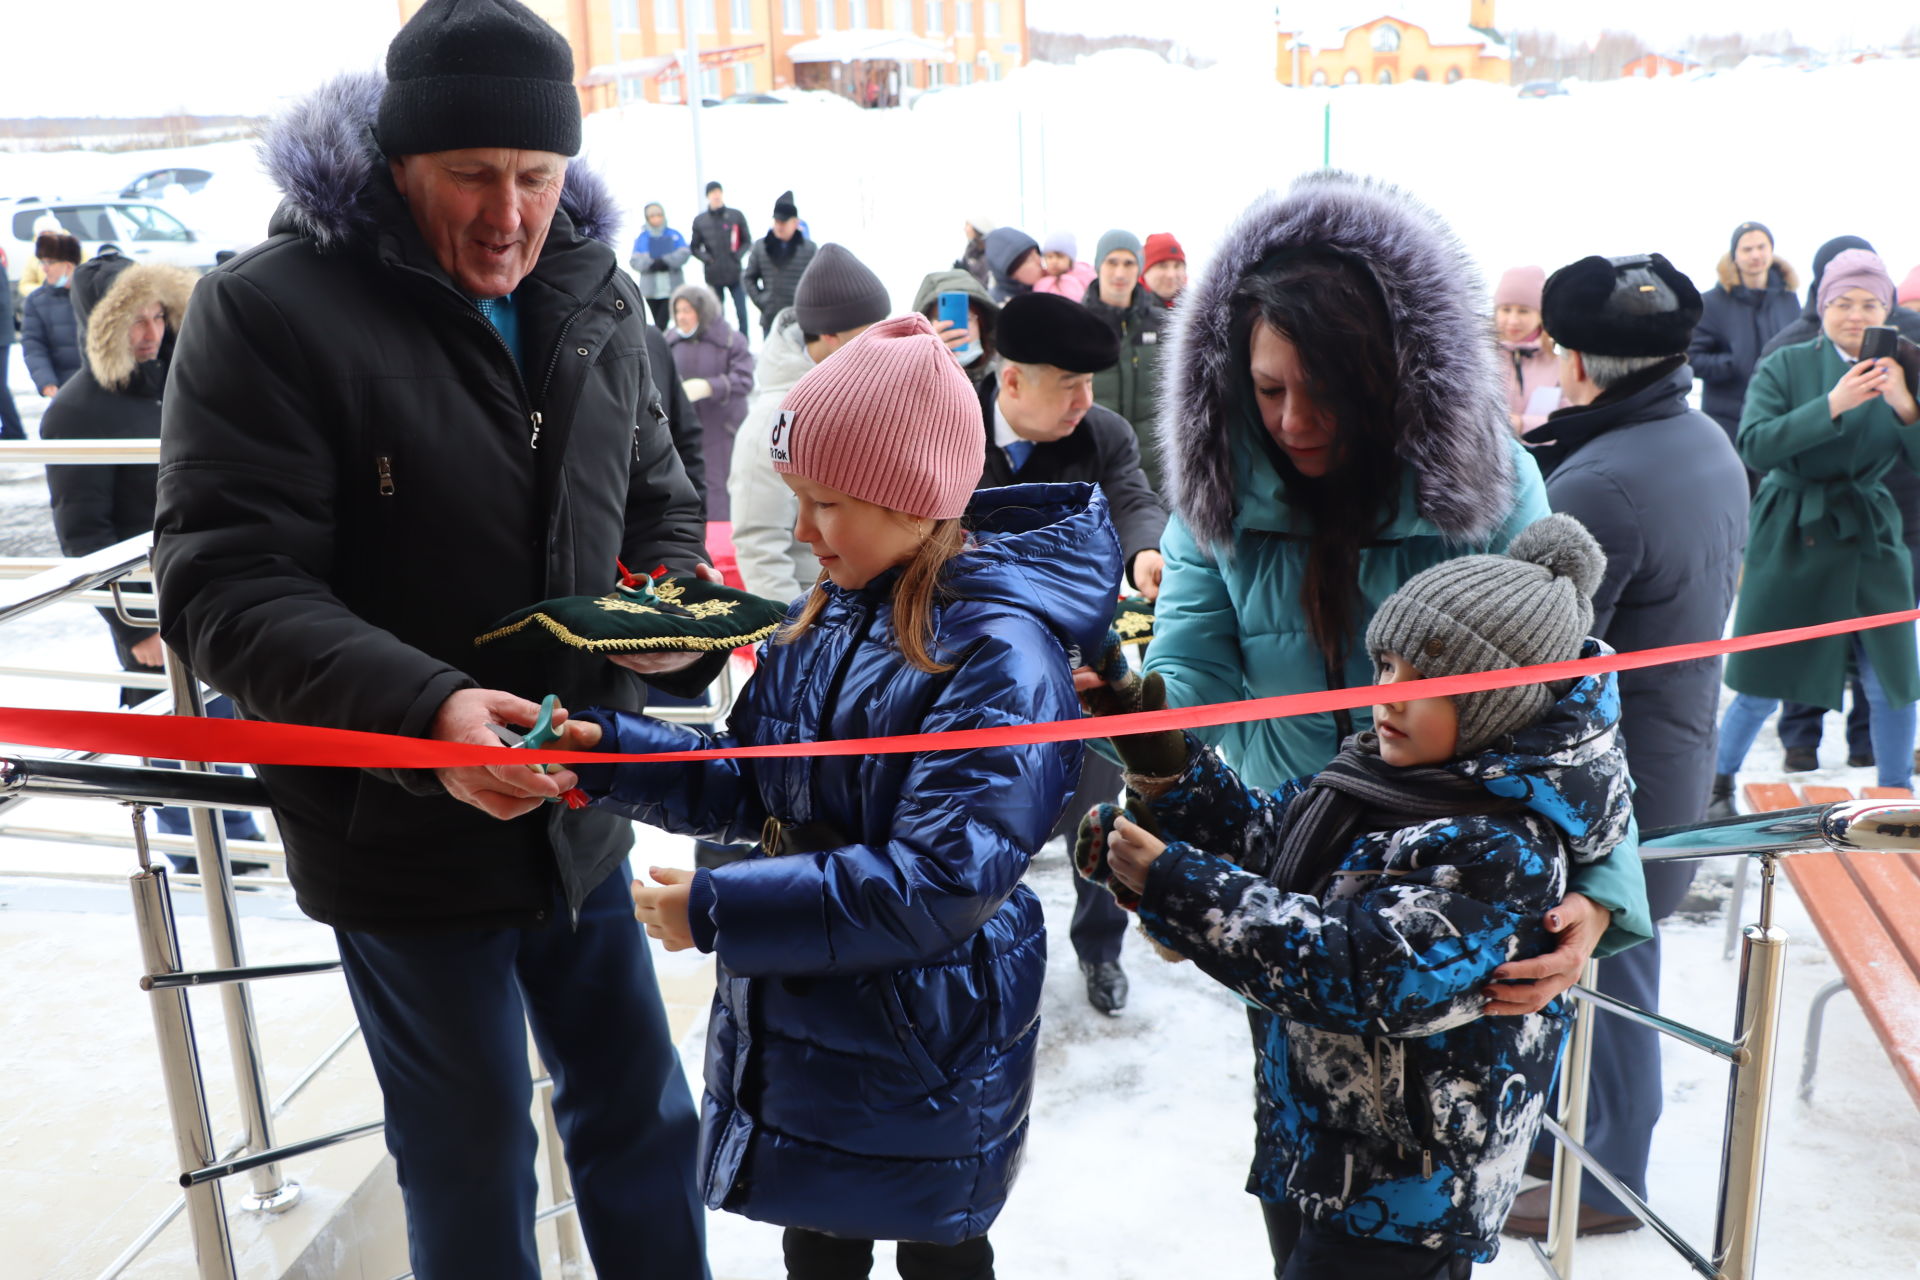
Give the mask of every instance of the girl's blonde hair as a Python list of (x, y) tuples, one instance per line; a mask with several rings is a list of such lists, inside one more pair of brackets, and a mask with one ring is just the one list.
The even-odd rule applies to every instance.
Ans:
[[(934, 610), (942, 569), (966, 548), (967, 538), (961, 518), (948, 518), (935, 523), (895, 584), (893, 595), (893, 624), (901, 653), (912, 667), (929, 674), (950, 671), (954, 664), (939, 661), (933, 656)], [(823, 569), (800, 614), (777, 633), (775, 643), (792, 644), (817, 623), (829, 599), (824, 587), (827, 576)]]

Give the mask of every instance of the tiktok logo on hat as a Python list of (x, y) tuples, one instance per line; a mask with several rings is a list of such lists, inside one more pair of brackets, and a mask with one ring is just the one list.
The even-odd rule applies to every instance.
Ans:
[(773, 462), (791, 465), (790, 446), (794, 415), (792, 411), (778, 411), (774, 420), (772, 432), (770, 453)]

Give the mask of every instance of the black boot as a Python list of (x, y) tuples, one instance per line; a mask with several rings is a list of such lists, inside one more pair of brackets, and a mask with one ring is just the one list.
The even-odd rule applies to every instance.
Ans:
[(1730, 818), (1738, 816), (1734, 803), (1733, 776), (1726, 774), (1715, 774), (1713, 782), (1709, 805), (1705, 816), (1710, 820)]
[(1110, 1015), (1117, 1014), (1125, 1007), (1129, 989), (1127, 978), (1118, 963), (1092, 963), (1082, 962), (1081, 967), (1086, 980), (1089, 1003), (1098, 1011)]
[(1786, 747), (1783, 756), (1783, 770), (1787, 772), (1805, 772), (1819, 769), (1817, 749), (1812, 747)]

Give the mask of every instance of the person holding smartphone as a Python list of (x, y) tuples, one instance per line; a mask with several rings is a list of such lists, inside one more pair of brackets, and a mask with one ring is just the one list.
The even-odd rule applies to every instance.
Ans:
[[(1920, 410), (1911, 373), (1920, 350), (1885, 324), (1895, 304), (1894, 283), (1878, 255), (1851, 248), (1831, 260), (1817, 294), (1823, 332), (1811, 341), (1782, 348), (1761, 361), (1749, 388), (1736, 444), (1746, 465), (1765, 474), (1754, 500), (1735, 634), (1750, 634), (1913, 608), (1912, 568), (1900, 514), (1883, 478), (1898, 457), (1920, 465)], [(1906, 787), (1911, 777), (1920, 671), (1911, 623), (1729, 656), (1724, 679), (1738, 695), (1722, 718), (1714, 801), (1730, 805), (1734, 778), (1757, 732), (1782, 698), (1836, 710), (1842, 704), (1850, 664), (1861, 676), (1871, 711), (1871, 732), (1879, 786)]]

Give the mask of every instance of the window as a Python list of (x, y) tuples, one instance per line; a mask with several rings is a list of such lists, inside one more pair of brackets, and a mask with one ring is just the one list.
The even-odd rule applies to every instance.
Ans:
[(1394, 83), (1394, 74), (1390, 68), (1381, 68), (1377, 74), (1377, 83), (1383, 85), (1390, 85)]
[(965, 62), (958, 64), (956, 78), (958, 84), (963, 86), (972, 83), (972, 65)]
[(713, 34), (717, 31), (715, 5), (715, 0), (691, 0), (691, 19), (694, 31), (699, 34)]
[(997, 62), (989, 63), (988, 72), (990, 81), (998, 81), (1002, 78), (1003, 70), (1001, 64)]
[(802, 0), (782, 0), (783, 30), (789, 34), (800, 34), (805, 31)]
[(717, 99), (721, 98), (720, 73), (717, 68), (708, 68), (700, 71), (700, 92), (703, 99)]
[(1401, 47), (1401, 36), (1398, 28), (1389, 22), (1384, 22), (1373, 30), (1371, 37), (1371, 44), (1374, 51), (1382, 53), (1396, 53)]
[(737, 94), (748, 94), (755, 92), (754, 79), (754, 66), (750, 63), (742, 63), (735, 66), (733, 70), (733, 91)]
[(615, 0), (613, 8), (614, 29), (618, 32), (635, 32), (640, 29), (639, 8), (639, 0)]
[(654, 28), (656, 32), (669, 32), (678, 30), (678, 0), (654, 0)]
[(730, 30), (736, 34), (750, 32), (753, 26), (752, 13), (752, 0), (730, 0)]
[(894, 29), (905, 32), (914, 32), (913, 11), (915, 0), (888, 0), (891, 6)]
[(1427, 82), (1431, 79), (1428, 70), (1424, 67), (1420, 67), (1415, 70), (1412, 77), (1413, 80), (1419, 82)]
[(816, 31), (823, 33), (832, 32), (835, 28), (835, 0), (816, 0)]
[(1355, 69), (1350, 68), (1344, 73), (1341, 83), (1344, 85), (1356, 85), (1361, 83), (1361, 77), (1359, 72)]
[(1462, 74), (1460, 70), (1456, 65), (1448, 68), (1445, 75), (1445, 83), (1450, 84), (1456, 83), (1462, 78)]
[(1325, 69), (1316, 69), (1312, 74), (1310, 83), (1314, 86), (1326, 86), (1328, 83), (1328, 77)]
[(955, 33), (960, 35), (967, 36), (973, 35), (975, 31), (973, 5), (972, 0), (959, 0), (956, 4)]
[(638, 77), (620, 77), (617, 82), (618, 100), (622, 104), (645, 101), (644, 80)]
[(940, 63), (929, 63), (929, 71), (928, 82), (929, 88), (937, 88), (943, 85), (943, 69)]
[(658, 100), (663, 103), (678, 103), (682, 101), (681, 80), (678, 75), (670, 78), (664, 77), (659, 80), (659, 87)]
[(860, 30), (868, 27), (868, 5), (867, 0), (848, 0), (849, 18), (849, 25), (851, 29)]
[(1002, 4), (994, 0), (988, 0), (983, 4), (985, 27), (985, 34), (990, 37), (999, 37), (1002, 33)]
[(932, 36), (937, 36), (943, 34), (943, 5), (942, 0), (927, 0), (926, 7), (925, 34)]

